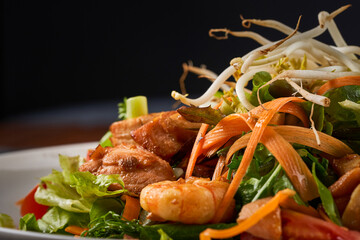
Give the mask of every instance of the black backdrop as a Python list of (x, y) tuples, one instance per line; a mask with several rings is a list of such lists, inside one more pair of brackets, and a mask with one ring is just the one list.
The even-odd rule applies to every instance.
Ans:
[[(179, 90), (178, 80), (182, 72), (181, 64), (190, 60), (196, 65), (204, 64), (218, 74), (227, 66), (232, 58), (243, 55), (259, 44), (251, 40), (231, 37), (227, 40), (216, 40), (208, 36), (209, 28), (227, 28), (234, 30), (244, 30), (241, 26), (240, 13), (246, 18), (277, 19), (295, 28), (298, 17), (302, 15), (300, 31), (304, 31), (317, 25), (317, 13), (322, 10), (330, 12), (351, 1), (251, 1), (247, 0), (229, 1), (119, 1), (29, 1), (3, 0), (2, 51), (1, 106), (1, 118), (19, 113), (82, 102), (121, 99), (125, 96), (143, 95), (152, 96), (170, 96), (171, 89)], [(335, 20), (348, 44), (359, 45), (359, 17), (360, 3), (353, 3), (352, 7), (340, 15)], [(204, 91), (209, 84), (206, 80), (194, 78), (187, 80), (187, 89), (194, 96)], [(254, 26), (252, 30), (259, 32), (271, 40), (276, 40), (285, 36), (274, 31)], [(331, 44), (327, 33), (321, 39)]]

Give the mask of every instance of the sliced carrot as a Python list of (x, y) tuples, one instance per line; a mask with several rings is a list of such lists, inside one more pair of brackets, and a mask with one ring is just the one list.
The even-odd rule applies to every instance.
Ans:
[(203, 123), (200, 128), (197, 135), (189, 160), (185, 176), (185, 180), (186, 179), (192, 176), (193, 171), (196, 164), (197, 159), (200, 155), (203, 152), (201, 152), (204, 141), (204, 137), (206, 133), (209, 126), (208, 124)]
[[(191, 177), (198, 158), (202, 153), (203, 151), (204, 137), (210, 125), (203, 123), (200, 128), (199, 130), (193, 146), (192, 152), (191, 152), (187, 168), (185, 175), (185, 179)], [(223, 102), (223, 99), (213, 108), (217, 109), (220, 107)]]
[(220, 156), (217, 162), (215, 169), (213, 173), (212, 180), (216, 180), (220, 178), (223, 170), (225, 166), (225, 159), (226, 157), (224, 156)]
[(360, 85), (360, 76), (344, 76), (346, 77), (341, 77), (334, 79), (330, 80), (324, 84), (318, 89), (317, 93), (318, 95), (322, 95), (326, 93), (328, 91), (332, 89), (337, 88), (344, 86), (351, 85)]
[(139, 199), (126, 195), (125, 196), (125, 205), (124, 210), (122, 216), (125, 219), (129, 221), (136, 219), (138, 219), (140, 212), (140, 204)]
[[(290, 101), (299, 102), (305, 101), (296, 97), (288, 97), (286, 98), (279, 98), (272, 101), (267, 104), (267, 109), (261, 113), (259, 118), (256, 123), (253, 127), (253, 131), (239, 167), (238, 168), (224, 197), (218, 208), (212, 221), (215, 223), (219, 222), (222, 218), (225, 212), (232, 200), (243, 178), (244, 177), (253, 157), (256, 147), (260, 140), (268, 124), (276, 112), (278, 112), (280, 108)], [(254, 122), (249, 120), (247, 123), (251, 124)]]
[(214, 128), (205, 135), (204, 140), (203, 150), (204, 152), (219, 148), (225, 144), (230, 138), (237, 135), (241, 135), (244, 132), (250, 131), (250, 129), (246, 123), (243, 119), (248, 118), (248, 114), (231, 114), (222, 119)]
[[(303, 122), (304, 127), (309, 127), (309, 120), (308, 116), (303, 108), (299, 105), (292, 102), (288, 102), (282, 106), (281, 107), (278, 111), (278, 112), (287, 113), (293, 115), (301, 120), (302, 124)], [(264, 110), (269, 108), (270, 104), (272, 104), (272, 102), (267, 102), (260, 106), (256, 107), (255, 109), (251, 110), (251, 114), (256, 118), (259, 118), (259, 116)]]
[(321, 143), (319, 146), (314, 136), (314, 133), (312, 129), (302, 127), (294, 126), (274, 126), (273, 129), (288, 141), (292, 143), (296, 143), (314, 148), (331, 155), (337, 157), (341, 157), (354, 152), (351, 148), (341, 141), (331, 136), (321, 132), (317, 131)]
[(281, 107), (279, 111), (280, 112), (287, 113), (293, 115), (298, 118), (303, 123), (304, 127), (309, 127), (310, 125), (309, 117), (308, 116), (303, 108), (299, 105), (292, 102), (288, 102), (288, 103)]
[[(221, 120), (214, 128), (205, 135), (204, 140), (203, 151), (207, 153), (208, 156), (211, 155), (227, 142), (231, 137), (239, 135), (243, 133), (251, 130), (246, 122), (250, 117), (255, 118), (259, 118), (260, 114), (272, 104), (272, 102), (266, 102), (263, 106), (259, 106), (254, 109), (249, 113), (239, 114), (233, 114), (229, 115)], [(309, 126), (309, 121), (308, 117), (303, 108), (298, 105), (291, 102), (289, 102), (280, 107), (279, 112), (288, 113), (293, 115), (300, 119), (305, 128)]]
[(239, 223), (235, 226), (227, 229), (219, 230), (212, 229), (208, 228), (200, 234), (200, 240), (210, 240), (211, 238), (222, 239), (230, 238), (238, 235), (243, 232), (244, 232), (256, 224), (262, 219), (269, 214), (278, 208), (281, 202), (285, 201), (286, 199), (295, 195), (295, 191), (288, 189), (284, 189), (286, 190), (279, 191), (274, 197), (261, 207), (251, 216), (245, 220)]
[(80, 236), (84, 231), (88, 230), (88, 228), (85, 228), (74, 225), (71, 225), (65, 228), (65, 230), (66, 232), (76, 235)]
[(283, 138), (280, 134), (276, 133), (271, 127), (265, 129), (262, 139), (262, 141), (265, 146), (272, 154), (277, 160), (284, 170), (296, 190), (299, 194), (302, 199), (306, 201), (311, 200), (318, 197), (318, 192), (316, 183), (309, 169), (305, 163), (300, 156), (288, 141)]

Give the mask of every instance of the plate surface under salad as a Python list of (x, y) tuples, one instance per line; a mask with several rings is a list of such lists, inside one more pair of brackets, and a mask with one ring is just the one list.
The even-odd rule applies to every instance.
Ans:
[[(26, 150), (0, 154), (0, 190), (1, 194), (0, 201), (0, 212), (8, 214), (14, 219), (14, 223), (18, 224), (20, 217), (20, 212), (19, 208), (15, 203), (19, 200), (35, 186), (39, 181), (39, 176), (44, 176), (50, 173), (52, 169), (59, 169), (58, 154), (65, 154), (70, 156), (74, 156), (78, 155), (82, 156), (86, 156), (87, 150), (97, 145), (97, 142), (88, 142), (86, 143), (72, 144)], [(4, 228), (0, 227), (0, 239), (20, 239), (24, 240), (31, 239), (75, 239), (72, 237), (58, 236), (60, 235), (38, 233)]]

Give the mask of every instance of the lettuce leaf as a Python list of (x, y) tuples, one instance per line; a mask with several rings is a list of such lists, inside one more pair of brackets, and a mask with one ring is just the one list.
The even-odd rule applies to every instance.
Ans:
[[(252, 92), (250, 96), (249, 94), (247, 97), (251, 104), (255, 105), (253, 106), (258, 106), (259, 104), (257, 97), (257, 93), (258, 89), (272, 79), (271, 75), (267, 72), (263, 71), (260, 71), (253, 76), (252, 84), (253, 84), (252, 88)], [(269, 89), (270, 85), (269, 85), (260, 89), (259, 93), (260, 99), (262, 103), (270, 101), (274, 99), (274, 97), (270, 94)]]
[(58, 207), (52, 207), (41, 219), (37, 220), (36, 219), (34, 214), (30, 213), (21, 218), (19, 227), (21, 231), (22, 230), (41, 232), (46, 233), (65, 233), (64, 228), (70, 225), (74, 225), (82, 227), (86, 227), (89, 222), (89, 215), (83, 213), (81, 214), (67, 211)]
[[(85, 213), (89, 212), (94, 201), (99, 197), (114, 196), (126, 192), (123, 182), (118, 175), (100, 175), (96, 176), (88, 172), (79, 172), (78, 168), (84, 159), (77, 157), (69, 157), (62, 155), (59, 156), (60, 165), (64, 170), (61, 172), (54, 170), (47, 176), (41, 178), (41, 182), (45, 183), (46, 187), (40, 186), (35, 194), (35, 199), (38, 203), (49, 206), (57, 206), (65, 210), (72, 212)], [(122, 189), (115, 191), (108, 191), (108, 187), (112, 184), (120, 185)]]
[(357, 108), (349, 107), (344, 106), (344, 102), (350, 101), (354, 103), (360, 103), (360, 86), (356, 86), (352, 85), (353, 86), (346, 86), (334, 89), (324, 95), (329, 98), (331, 102), (329, 107), (325, 108), (325, 112), (329, 121), (333, 123), (334, 129), (347, 127), (352, 126), (352, 127), (359, 126), (359, 122), (357, 121), (359, 116), (359, 111)]

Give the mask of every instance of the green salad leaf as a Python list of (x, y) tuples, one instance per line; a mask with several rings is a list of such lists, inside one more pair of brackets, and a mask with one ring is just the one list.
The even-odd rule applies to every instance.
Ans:
[[(35, 194), (35, 198), (38, 203), (49, 206), (57, 206), (65, 210), (72, 212), (77, 212), (82, 213), (89, 212), (93, 202), (99, 197), (112, 196), (127, 192), (125, 191), (124, 185), (119, 175), (115, 174), (111, 175), (94, 175), (89, 172), (79, 172), (78, 169), (83, 160), (81, 157), (70, 157), (62, 155), (59, 155), (60, 166), (64, 169), (62, 172), (55, 170), (47, 176), (41, 178), (41, 182), (45, 183), (46, 187), (40, 185)], [(108, 187), (112, 184), (116, 184), (122, 187), (122, 189), (114, 191), (108, 191)]]
[(123, 238), (125, 234), (137, 238), (145, 240), (161, 239), (185, 240), (198, 239), (201, 232), (208, 228), (219, 229), (224, 229), (236, 225), (236, 223), (223, 224), (225, 223), (218, 224), (198, 225), (177, 224), (175, 223), (147, 225), (143, 226), (140, 222), (135, 220), (131, 221), (124, 221), (120, 215), (113, 212), (110, 212), (94, 220), (90, 224), (90, 228), (82, 234), (88, 237), (92, 237), (99, 238), (103, 237), (110, 238)]
[[(268, 72), (262, 71), (256, 73), (253, 77), (252, 84), (253, 84), (252, 89), (252, 93), (247, 97), (251, 104), (255, 105), (253, 106), (258, 106), (259, 104), (257, 96), (257, 93), (260, 87), (261, 87), (273, 78), (271, 76)], [(260, 99), (262, 103), (270, 101), (274, 99), (274, 97), (270, 94), (269, 89), (270, 85), (268, 85), (260, 89), (259, 93)]]
[(336, 205), (329, 189), (321, 182), (317, 176), (316, 170), (316, 166), (315, 161), (312, 166), (312, 173), (318, 188), (318, 190), (320, 197), (321, 201), (325, 211), (331, 220), (336, 224), (341, 226), (342, 225), (339, 213)]
[(65, 234), (64, 228), (70, 225), (74, 225), (82, 227), (86, 227), (89, 222), (89, 214), (70, 212), (58, 207), (53, 207), (40, 219), (36, 221), (35, 215), (31, 213), (27, 214), (21, 218), (19, 226), (20, 230), (33, 231), (47, 233), (60, 233)]
[(13, 220), (9, 215), (2, 213), (0, 213), (0, 227), (9, 228), (15, 228), (15, 225)]
[(334, 126), (334, 129), (348, 127), (354, 127), (359, 125), (358, 121), (357, 123), (359, 111), (355, 106), (354, 104), (346, 104), (352, 102), (356, 104), (360, 102), (360, 86), (351, 85), (349, 86), (345, 86), (338, 88), (332, 90), (324, 95), (329, 98), (331, 102), (329, 107), (325, 108), (325, 111), (330, 122), (332, 122)]

